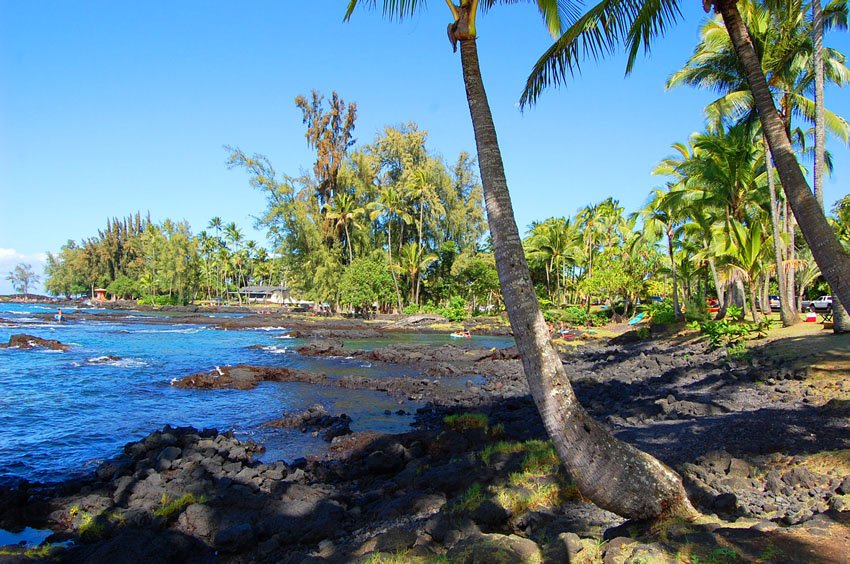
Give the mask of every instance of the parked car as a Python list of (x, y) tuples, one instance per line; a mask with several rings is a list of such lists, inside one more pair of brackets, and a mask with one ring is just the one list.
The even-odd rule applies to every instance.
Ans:
[(801, 303), (801, 307), (802, 311), (807, 311), (824, 312), (829, 311), (832, 307), (832, 296), (828, 295), (824, 295), (812, 301), (804, 300)]
[(778, 295), (769, 295), (769, 304), (772, 311), (781, 311), (781, 303), (780, 299)]

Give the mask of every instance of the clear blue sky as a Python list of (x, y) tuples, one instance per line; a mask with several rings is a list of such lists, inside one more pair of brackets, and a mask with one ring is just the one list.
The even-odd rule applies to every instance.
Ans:
[[(31, 262), (40, 271), (39, 257), (67, 242), (95, 235), (109, 217), (149, 211), (154, 221), (187, 219), (197, 234), (214, 215), (239, 224), (250, 237), (265, 242), (251, 226), (264, 207), (264, 198), (249, 186), (243, 171), (225, 169), (225, 144), (268, 155), (278, 172), (296, 174), (313, 166), (294, 97), (314, 89), (358, 103), (357, 142), (370, 142), (384, 126), (413, 121), (429, 132), (430, 147), (452, 161), (461, 150), (475, 152), (458, 59), (446, 39), (447, 10), (443, 2), (432, 0), (426, 13), (400, 23), (383, 20), (379, 12), (357, 11), (350, 23), (342, 23), (345, 0), (201, 0), (128, 2), (108, 0), (0, 0), (0, 294), (12, 292), (4, 275), (19, 262)], [(530, 5), (501, 6), (480, 18), (478, 43), (483, 75), (494, 115), (520, 230), (533, 221), (573, 213), (580, 207), (613, 195), (631, 212), (661, 180), (649, 174), (655, 164), (670, 153), (670, 145), (703, 127), (702, 109), (712, 94), (685, 88), (664, 92), (663, 83), (692, 53), (704, 17), (700, 1), (685, 1), (686, 16), (626, 78), (621, 54), (599, 64), (588, 61), (570, 87), (546, 92), (537, 106), (521, 114), (516, 104), (530, 67), (551, 41)], [(850, 151), (832, 140), (836, 171), (824, 190), (829, 205), (850, 190)], [(850, 117), (850, 94), (833, 88), (827, 91), (828, 107)], [(850, 54), (849, 34), (832, 33), (825, 43)]]

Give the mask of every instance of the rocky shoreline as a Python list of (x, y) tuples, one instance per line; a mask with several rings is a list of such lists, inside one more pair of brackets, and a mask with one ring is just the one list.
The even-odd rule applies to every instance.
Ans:
[[(672, 523), (650, 530), (599, 509), (582, 498), (554, 461), (514, 351), (451, 346), (427, 347), (399, 345), (344, 354), (377, 362), (415, 366), (428, 372), (428, 378), (341, 378), (331, 381), (323, 375), (258, 371), (257, 366), (227, 369), (234, 389), (265, 379), (293, 378), (318, 384), (378, 389), (405, 398), (431, 401), (416, 414), (416, 429), (402, 434), (350, 433), (344, 415), (313, 412), (290, 414), (277, 424), (328, 435), (331, 446), (327, 455), (287, 462), (261, 463), (254, 459), (261, 447), (212, 430), (165, 428), (125, 447), (119, 456), (103, 463), (91, 477), (57, 484), (0, 484), (0, 528), (47, 527), (56, 532), (51, 542), (74, 541), (70, 546), (54, 548), (44, 556), (71, 562), (343, 562), (394, 554), (406, 562), (621, 562), (734, 561), (731, 557), (768, 562), (846, 562), (850, 544), (850, 384), (839, 374), (822, 373), (810, 357), (783, 358), (755, 349), (750, 359), (736, 361), (688, 336), (674, 335), (662, 339), (618, 345), (596, 342), (561, 356), (581, 401), (595, 417), (609, 425), (618, 436), (655, 455), (681, 473), (692, 501), (707, 517), (695, 523)], [(301, 348), (304, 355), (340, 355), (342, 343), (325, 338)], [(221, 376), (212, 374), (184, 378), (195, 387), (214, 386)], [(0, 561), (29, 561), (22, 550), (3, 552)]]

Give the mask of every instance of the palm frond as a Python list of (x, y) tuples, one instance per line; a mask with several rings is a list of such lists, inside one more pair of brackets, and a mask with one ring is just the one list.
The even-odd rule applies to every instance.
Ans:
[(598, 4), (592, 7), (569, 27), (538, 60), (531, 72), (520, 100), (521, 107), (534, 103), (545, 87), (565, 84), (568, 75), (572, 77), (579, 68), (579, 62), (586, 58), (599, 59), (613, 52), (621, 41), (625, 42), (629, 55), (626, 72), (631, 72), (637, 52), (642, 48), (648, 53), (651, 39), (664, 34), (669, 26), (673, 25), (681, 15), (677, 0), (603, 0)]

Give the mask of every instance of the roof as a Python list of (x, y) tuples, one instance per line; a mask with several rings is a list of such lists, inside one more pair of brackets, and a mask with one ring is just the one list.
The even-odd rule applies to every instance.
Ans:
[(239, 293), (268, 293), (270, 294), (274, 292), (287, 292), (290, 290), (283, 286), (247, 286), (240, 288)]

